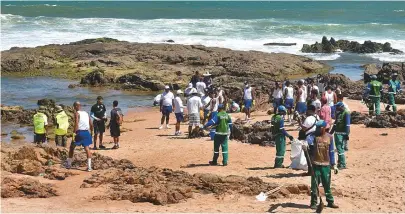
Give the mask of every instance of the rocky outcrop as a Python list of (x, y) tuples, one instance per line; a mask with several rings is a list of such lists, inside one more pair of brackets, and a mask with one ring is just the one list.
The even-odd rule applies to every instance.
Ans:
[(5, 74), (12, 72), (39, 72), (54, 73), (68, 71), (66, 75), (73, 74), (85, 77), (80, 81), (84, 85), (117, 84), (121, 87), (150, 90), (160, 90), (162, 85), (169, 84), (177, 84), (183, 88), (190, 80), (193, 73), (197, 71), (201, 74), (207, 71), (213, 74), (215, 85), (218, 78), (230, 85), (245, 80), (251, 81), (261, 79), (283, 79), (291, 75), (308, 75), (330, 71), (330, 66), (301, 56), (279, 53), (266, 53), (255, 51), (238, 51), (222, 48), (207, 47), (199, 45), (160, 44), (148, 44), (121, 42), (110, 40), (103, 42), (96, 39), (91, 39), (64, 45), (50, 45), (34, 48), (19, 48), (2, 52), (1, 71)]
[(340, 40), (336, 41), (332, 36), (329, 41), (326, 36), (324, 36), (321, 43), (315, 42), (317, 43), (310, 45), (304, 44), (301, 50), (304, 53), (333, 53), (339, 50), (346, 52), (365, 54), (368, 53), (374, 53), (389, 52), (395, 54), (402, 54), (403, 52), (397, 49), (392, 48), (390, 43), (386, 42), (385, 44), (370, 41), (366, 41), (362, 44), (356, 41)]
[(379, 115), (373, 118), (369, 118), (365, 120), (364, 124), (368, 127), (375, 128), (390, 128), (405, 127), (405, 110), (399, 110), (397, 114), (393, 113), (394, 112), (389, 112), (386, 114)]
[(250, 124), (242, 123), (242, 121), (238, 120), (233, 123), (232, 135), (233, 139), (240, 141), (244, 143), (254, 144), (258, 144), (263, 146), (267, 146), (275, 143), (272, 135), (271, 133), (270, 126), (271, 125), (270, 121), (260, 121), (253, 123), (255, 124)]
[(23, 178), (3, 177), (1, 185), (1, 197), (4, 198), (25, 197), (28, 198), (47, 198), (55, 196), (59, 196), (56, 190), (51, 184), (44, 184), (38, 181), (31, 178)]
[(294, 46), (298, 43), (264, 43), (266, 44), (262, 44), (265, 46)]

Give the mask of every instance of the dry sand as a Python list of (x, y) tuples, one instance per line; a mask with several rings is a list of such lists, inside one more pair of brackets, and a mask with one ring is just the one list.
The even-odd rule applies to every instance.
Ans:
[[(184, 136), (174, 136), (174, 124), (170, 130), (158, 130), (160, 115), (157, 109), (140, 112), (132, 112), (125, 116), (124, 127), (131, 130), (122, 134), (121, 141), (121, 148), (117, 150), (105, 150), (96, 152), (118, 159), (126, 158), (132, 161), (135, 165), (145, 167), (154, 166), (186, 171), (190, 173), (202, 172), (223, 175), (257, 176), (265, 181), (281, 184), (286, 183), (297, 183), (310, 184), (310, 177), (300, 176), (304, 172), (288, 169), (272, 169), (275, 155), (275, 148), (244, 144), (236, 141), (229, 141), (229, 163), (228, 167), (216, 166), (207, 166), (208, 161), (212, 158), (213, 150), (213, 143), (207, 138), (189, 140)], [(324, 212), (405, 212), (405, 128), (389, 129), (382, 129), (366, 128), (362, 125), (352, 125), (349, 150), (346, 154), (347, 158), (348, 169), (340, 171), (338, 175), (332, 175), (332, 187), (341, 194), (335, 196), (336, 203), (341, 207), (335, 210), (325, 208)], [(41, 178), (35, 178), (45, 183), (53, 183), (61, 196), (42, 199), (12, 198), (2, 199), (1, 212), (161, 212), (310, 212), (314, 212), (308, 208), (310, 197), (306, 195), (293, 195), (288, 198), (274, 199), (269, 199), (265, 202), (257, 202), (254, 197), (238, 195), (228, 195), (220, 197), (209, 194), (205, 195), (195, 194), (194, 198), (181, 203), (162, 206), (155, 205), (148, 203), (133, 203), (129, 201), (91, 200), (93, 196), (103, 194), (105, 188), (80, 188), (83, 179), (89, 177), (92, 172), (76, 171), (80, 174), (70, 177), (63, 181), (52, 181)], [(352, 111), (367, 111), (366, 107), (358, 101), (346, 100)], [(270, 119), (264, 112), (256, 112), (253, 117), (257, 120)], [(289, 165), (289, 146), (287, 146), (285, 165)], [(187, 129), (187, 125), (183, 124), (181, 128), (184, 133)], [(242, 117), (242, 114), (233, 114), (233, 118)], [(112, 139), (107, 135), (104, 140), (108, 142)], [(388, 136), (382, 136), (381, 133), (388, 133)], [(19, 178), (24, 175), (12, 175)], [(112, 143), (106, 145), (112, 148)], [(293, 131), (294, 137), (298, 133)], [(295, 130), (294, 126), (288, 129)], [(174, 116), (170, 119), (174, 121)]]

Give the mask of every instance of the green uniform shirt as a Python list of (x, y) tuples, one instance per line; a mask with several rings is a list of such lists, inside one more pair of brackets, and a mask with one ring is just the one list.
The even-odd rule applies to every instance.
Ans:
[(271, 120), (272, 127), (271, 130), (273, 135), (277, 135), (282, 133), (281, 127), (281, 123), (282, 119), (281, 115), (280, 115), (277, 114), (273, 116)]
[(381, 95), (382, 87), (382, 83), (376, 80), (374, 80), (369, 83), (369, 91), (370, 89), (369, 95), (375, 97), (380, 97)]
[(229, 126), (232, 125), (232, 120), (230, 116), (224, 111), (220, 111), (213, 119), (208, 122), (206, 126), (209, 126), (216, 125), (216, 135), (228, 135), (229, 133)]

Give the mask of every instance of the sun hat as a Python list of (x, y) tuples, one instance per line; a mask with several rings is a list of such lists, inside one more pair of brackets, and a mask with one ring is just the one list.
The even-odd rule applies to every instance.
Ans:
[(207, 72), (202, 75), (205, 76), (211, 76), (211, 75), (208, 70)]
[(55, 107), (56, 112), (58, 112), (58, 113), (64, 110), (63, 109), (62, 107), (58, 105), (58, 106)]
[(179, 94), (183, 94), (183, 91), (181, 90), (177, 90), (177, 92), (175, 93)]
[(171, 88), (167, 85), (166, 84), (165, 89), (169, 89)]
[(197, 90), (194, 88), (193, 87), (190, 91), (190, 94), (198, 94)]

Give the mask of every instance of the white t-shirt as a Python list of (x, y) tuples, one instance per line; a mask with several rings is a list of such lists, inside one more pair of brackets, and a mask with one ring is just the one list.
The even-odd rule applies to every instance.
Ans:
[(325, 96), (327, 100), (327, 102), (329, 106), (333, 106), (334, 104), (334, 94), (333, 90), (331, 93), (328, 93), (326, 90), (325, 95)]
[(162, 101), (163, 99), (163, 101), (162, 105), (165, 106), (172, 106), (172, 102), (174, 98), (174, 97), (173, 93), (169, 91), (170, 92), (163, 92), (161, 99)]
[(305, 134), (308, 134), (312, 132), (315, 132), (316, 128), (316, 126), (314, 126), (315, 123), (320, 120), (319, 116), (317, 115), (313, 115), (315, 116), (308, 116), (305, 120), (303, 124), (304, 127), (308, 128), (313, 127), (305, 132), (307, 133)]
[(298, 90), (301, 90), (301, 94), (299, 98), (298, 102), (306, 102), (306, 93), (304, 88), (306, 87), (302, 87)]
[(321, 103), (319, 99), (317, 99), (313, 101), (312, 104), (313, 105), (315, 106), (317, 110), (321, 109), (322, 105), (321, 107)]
[(203, 93), (204, 94), (205, 93), (204, 89), (206, 88), (206, 84), (203, 82), (197, 82), (196, 84), (196, 88), (198, 93)]
[(272, 96), (274, 97), (272, 98), (279, 99), (283, 97), (282, 89), (280, 87), (279, 89), (275, 89), (273, 92)]
[(162, 94), (157, 95), (154, 99), (154, 102), (160, 102)]
[(86, 130), (90, 130), (89, 118), (89, 114), (87, 112), (83, 111), (77, 111), (78, 115), (79, 113), (78, 129), (78, 130), (82, 130), (82, 131)]
[(244, 99), (247, 100), (251, 100), (252, 98), (252, 89), (250, 86), (249, 88), (245, 88), (244, 91)]
[(290, 87), (286, 87), (284, 91), (286, 91), (286, 99), (294, 99), (294, 91), (293, 87), (289, 86)]
[[(203, 106), (207, 106), (207, 104), (209, 104), (211, 100), (211, 99), (208, 95), (203, 97), (202, 98), (202, 102)], [(206, 110), (210, 110), (210, 106), (206, 107), (208, 108), (205, 108)]]
[(203, 105), (201, 101), (201, 98), (197, 96), (195, 96), (191, 97), (188, 101), (187, 105), (188, 113), (191, 114), (199, 114), (201, 108), (203, 108)]
[(184, 109), (183, 103), (180, 97), (177, 96), (174, 101), (175, 107), (175, 113), (183, 113), (183, 107)]

